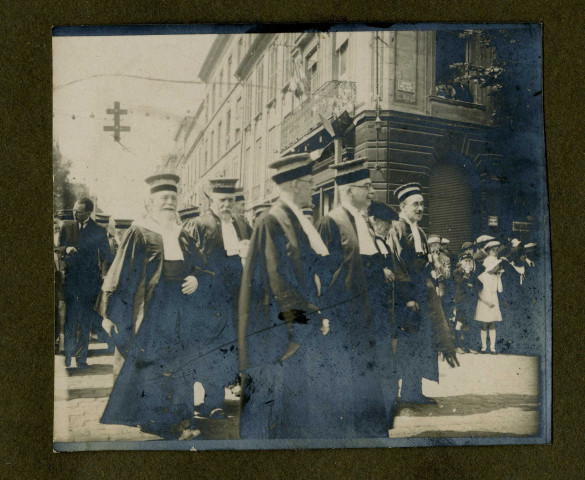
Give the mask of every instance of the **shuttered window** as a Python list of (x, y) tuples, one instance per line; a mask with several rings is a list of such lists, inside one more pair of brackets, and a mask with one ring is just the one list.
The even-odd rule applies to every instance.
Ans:
[(459, 251), (463, 242), (472, 241), (472, 194), (469, 176), (462, 167), (451, 164), (438, 164), (433, 170), (430, 179), (429, 220), (429, 228), (428, 233), (442, 236), (450, 240), (449, 250), (454, 253)]

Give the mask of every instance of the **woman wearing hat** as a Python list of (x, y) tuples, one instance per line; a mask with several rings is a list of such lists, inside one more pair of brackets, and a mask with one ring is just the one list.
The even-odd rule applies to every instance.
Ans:
[(125, 360), (101, 419), (102, 423), (135, 426), (166, 439), (186, 439), (196, 437), (200, 432), (191, 428), (194, 416), (193, 382), (189, 372), (194, 369), (193, 358), (207, 332), (201, 328), (204, 319), (199, 314), (203, 309), (201, 294), (194, 295), (197, 290), (207, 284), (203, 258), (196, 248), (193, 240), (176, 222), (178, 176), (169, 174), (151, 176), (145, 181), (151, 186), (145, 219), (135, 221), (125, 235), (103, 284), (96, 308), (103, 318), (102, 326), (114, 339), (117, 348)]
[(478, 301), (475, 313), (475, 320), (481, 323), (481, 353), (487, 352), (487, 337), (489, 330), (490, 346), (490, 352), (496, 355), (496, 322), (502, 322), (502, 317), (499, 304), (498, 294), (503, 292), (501, 277), (503, 270), (501, 265), (502, 259), (490, 255), (484, 259), (483, 264), (486, 270), (477, 277), (482, 287), (478, 295)]

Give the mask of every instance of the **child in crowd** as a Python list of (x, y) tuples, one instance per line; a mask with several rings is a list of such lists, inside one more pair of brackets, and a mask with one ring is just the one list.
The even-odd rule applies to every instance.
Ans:
[(498, 294), (503, 292), (501, 277), (503, 270), (501, 265), (502, 259), (490, 255), (484, 259), (483, 265), (486, 270), (477, 277), (482, 287), (478, 295), (478, 301), (475, 313), (475, 320), (481, 323), (481, 353), (487, 353), (487, 337), (489, 330), (490, 346), (490, 352), (496, 355), (496, 322), (502, 322), (502, 317), (499, 304)]

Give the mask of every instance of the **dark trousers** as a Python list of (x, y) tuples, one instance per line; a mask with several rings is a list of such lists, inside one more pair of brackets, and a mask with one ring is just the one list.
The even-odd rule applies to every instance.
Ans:
[(77, 363), (80, 364), (86, 363), (88, 352), (90, 329), (93, 322), (99, 317), (93, 309), (96, 298), (77, 294), (73, 292), (68, 292), (66, 296), (66, 316), (64, 333), (65, 339), (65, 355), (68, 357), (77, 357)]

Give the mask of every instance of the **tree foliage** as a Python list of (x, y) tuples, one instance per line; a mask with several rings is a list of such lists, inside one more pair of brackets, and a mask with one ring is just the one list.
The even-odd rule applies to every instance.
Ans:
[(68, 178), (71, 162), (64, 159), (59, 149), (58, 144), (54, 144), (52, 152), (53, 160), (53, 209), (55, 213), (62, 209), (70, 209), (74, 207), (75, 197), (73, 187)]

